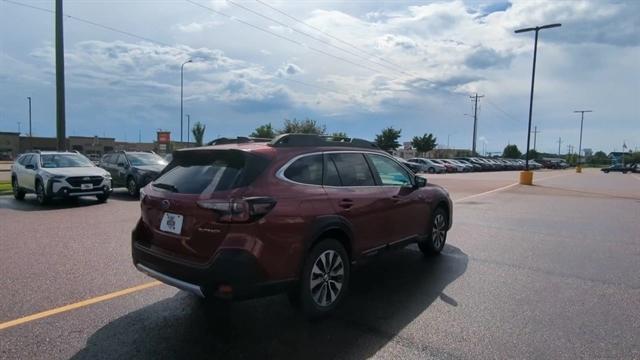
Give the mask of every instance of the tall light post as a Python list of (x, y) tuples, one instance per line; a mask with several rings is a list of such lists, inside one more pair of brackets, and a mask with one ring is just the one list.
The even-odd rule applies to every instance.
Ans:
[(190, 124), (190, 115), (188, 114), (186, 115), (187, 119), (187, 128), (188, 126), (187, 133), (187, 141), (188, 145), (186, 146), (191, 147), (189, 146), (190, 142)]
[(183, 79), (184, 67), (187, 63), (191, 63), (193, 61), (190, 59), (181, 64), (181, 84), (180, 105), (180, 138), (181, 144), (183, 141)]
[(526, 153), (525, 172), (521, 173), (521, 183), (531, 185), (533, 175), (529, 171), (529, 159), (530, 141), (532, 117), (532, 112), (534, 89), (535, 75), (537, 52), (538, 34), (540, 30), (558, 27), (562, 25), (558, 23), (555, 24), (551, 24), (540, 26), (515, 30), (515, 34), (520, 33), (535, 31), (535, 33), (533, 63), (531, 83), (530, 101), (528, 122), (527, 143)]
[(32, 137), (32, 120), (31, 101), (31, 97), (27, 97), (28, 101), (28, 105), (29, 121), (29, 137)]
[(576, 172), (581, 173), (581, 149), (582, 137), (583, 127), (584, 113), (587, 112), (594, 112), (591, 110), (577, 110), (573, 112), (576, 113), (581, 113), (581, 122), (580, 131), (579, 146), (578, 157), (577, 161)]

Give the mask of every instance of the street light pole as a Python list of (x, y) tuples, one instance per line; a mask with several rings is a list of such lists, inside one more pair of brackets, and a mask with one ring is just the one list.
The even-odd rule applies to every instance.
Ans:
[(188, 126), (187, 133), (187, 145), (189, 148), (190, 140), (190, 115), (188, 114), (186, 115), (187, 119), (187, 128)]
[(183, 77), (184, 67), (187, 63), (191, 63), (193, 61), (190, 59), (181, 64), (181, 83), (180, 104), (180, 138), (181, 144), (183, 141)]
[[(528, 122), (527, 143), (526, 154), (525, 171), (529, 172), (529, 156), (531, 131), (533, 99), (534, 93), (535, 74), (537, 54), (537, 47), (539, 31), (545, 29), (557, 27), (562, 25), (558, 23), (556, 24), (552, 24), (530, 28), (526, 28), (520, 29), (515, 31), (515, 33), (522, 33), (531, 31), (535, 31), (534, 49), (533, 62), (531, 84), (530, 98), (529, 115)], [(530, 184), (531, 182), (531, 178), (527, 183)]]
[(550, 24), (548, 25), (540, 26), (531, 28), (527, 28), (516, 30), (515, 33), (522, 33), (531, 31), (535, 31), (534, 50), (531, 85), (528, 127), (527, 139), (526, 160), (525, 167), (528, 172), (529, 169), (529, 160), (530, 138), (531, 133), (532, 113), (533, 100), (534, 92), (535, 74), (537, 54), (537, 47), (539, 31), (543, 29), (552, 28), (561, 26), (561, 24)]
[(31, 97), (27, 97), (28, 101), (29, 119), (29, 137), (32, 137), (32, 119), (31, 102)]
[(576, 170), (577, 172), (581, 172), (581, 149), (582, 139), (583, 127), (584, 113), (587, 112), (594, 112), (591, 110), (577, 110), (573, 112), (576, 113), (581, 113), (581, 121), (580, 132), (579, 145), (578, 158), (577, 162), (578, 164)]

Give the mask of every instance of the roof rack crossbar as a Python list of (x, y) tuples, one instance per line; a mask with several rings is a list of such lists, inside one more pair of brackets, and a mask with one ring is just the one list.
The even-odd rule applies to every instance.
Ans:
[(268, 145), (275, 147), (298, 147), (313, 146), (336, 147), (350, 147), (367, 148), (380, 149), (375, 143), (363, 139), (355, 138), (340, 138), (336, 139), (332, 136), (328, 136), (311, 134), (282, 134), (271, 141)]

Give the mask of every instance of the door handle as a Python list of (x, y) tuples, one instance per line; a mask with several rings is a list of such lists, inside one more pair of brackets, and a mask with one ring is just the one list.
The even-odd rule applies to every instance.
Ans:
[(348, 210), (349, 209), (353, 206), (353, 200), (349, 199), (343, 199), (339, 202), (339, 206), (343, 208)]

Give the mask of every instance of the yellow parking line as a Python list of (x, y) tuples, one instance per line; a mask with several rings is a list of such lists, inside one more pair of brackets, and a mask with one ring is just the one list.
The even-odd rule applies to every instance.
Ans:
[(162, 283), (158, 281), (153, 281), (144, 284), (121, 290), (107, 294), (85, 300), (49, 310), (37, 313), (13, 320), (2, 323), (0, 323), (0, 330), (2, 330), (22, 324), (36, 320), (52, 316), (61, 313), (69, 311), (94, 304), (112, 299), (160, 285)]

